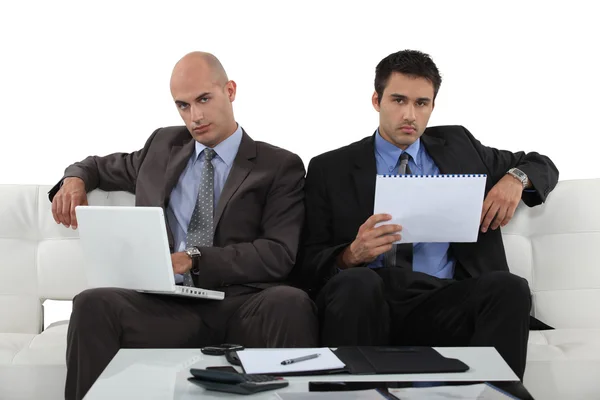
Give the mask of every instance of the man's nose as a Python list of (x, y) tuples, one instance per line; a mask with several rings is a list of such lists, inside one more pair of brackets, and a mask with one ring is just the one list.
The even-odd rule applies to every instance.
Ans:
[(413, 105), (407, 105), (404, 110), (404, 120), (408, 122), (412, 123), (415, 121), (416, 117), (415, 109)]
[(203, 112), (202, 108), (200, 106), (196, 105), (192, 105), (191, 108), (191, 112), (192, 120), (195, 124), (200, 125), (202, 120), (204, 119)]

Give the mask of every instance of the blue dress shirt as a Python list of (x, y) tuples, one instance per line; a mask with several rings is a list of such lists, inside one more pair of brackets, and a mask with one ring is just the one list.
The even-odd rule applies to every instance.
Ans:
[[(414, 243), (413, 252), (413, 270), (431, 275), (443, 279), (452, 279), (454, 275), (455, 259), (448, 254), (449, 243)], [(377, 173), (381, 175), (386, 174), (398, 174), (399, 158), (404, 151), (382, 138), (378, 129), (375, 138), (375, 153)], [(440, 174), (438, 167), (422, 145), (419, 139), (405, 150), (410, 156), (408, 166), (413, 174), (420, 174), (433, 175)], [(371, 268), (379, 268), (383, 266), (383, 255), (381, 255), (368, 266)], [(398, 193), (400, 199), (403, 193)]]
[[(205, 156), (203, 150), (207, 147), (196, 141), (195, 149), (171, 194), (169, 204), (166, 211), (168, 222), (173, 234), (174, 242), (174, 251), (179, 252), (185, 250), (186, 246), (187, 230), (196, 202), (199, 190), (201, 171)], [(214, 147), (216, 155), (211, 162), (214, 168), (214, 206), (216, 207), (238, 151), (242, 137), (242, 128), (238, 125), (236, 131), (229, 137)], [(176, 275), (176, 283), (182, 280), (181, 275)]]

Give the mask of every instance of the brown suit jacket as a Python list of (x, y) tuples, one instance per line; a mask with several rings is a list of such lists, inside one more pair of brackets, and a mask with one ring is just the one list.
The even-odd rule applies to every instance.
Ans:
[[(304, 193), (303, 189), (305, 170), (302, 160), (295, 154), (263, 142), (255, 142), (244, 132), (239, 149), (215, 210), (213, 247), (201, 248), (202, 255), (199, 265), (200, 273), (195, 277), (197, 286), (224, 290), (229, 294), (233, 294), (246, 286), (264, 288), (278, 284), (286, 280), (295, 262), (304, 216)], [(108, 191), (126, 191), (136, 194), (136, 206), (154, 206), (166, 208), (169, 203), (169, 197), (195, 148), (195, 141), (184, 126), (158, 128), (150, 137), (142, 149), (132, 153), (117, 153), (102, 157), (91, 156), (68, 167), (63, 178), (75, 176), (84, 180), (87, 192), (97, 188)], [(49, 191), (50, 202), (60, 187), (62, 180)], [(168, 227), (169, 244), (173, 252), (173, 234)]]

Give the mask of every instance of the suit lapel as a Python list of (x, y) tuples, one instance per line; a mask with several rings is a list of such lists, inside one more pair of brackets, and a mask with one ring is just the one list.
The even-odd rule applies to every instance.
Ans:
[(256, 157), (256, 144), (244, 131), (238, 152), (235, 158), (230, 172), (227, 178), (215, 211), (214, 222), (214, 230), (216, 231), (224, 210), (227, 204), (251, 171), (254, 165), (254, 160)]
[[(172, 146), (166, 168), (164, 190), (163, 189), (164, 196), (162, 201), (162, 205), (165, 210), (170, 200), (170, 194), (178, 181), (180, 176), (185, 168), (195, 148), (195, 141), (190, 137), (188, 141), (182, 141), (181, 144)], [(165, 212), (165, 220), (167, 228), (167, 234), (170, 247), (173, 252), (174, 249), (174, 239), (172, 231), (167, 218), (167, 214)]]
[(362, 140), (358, 145), (354, 157), (355, 164), (354, 166), (353, 177), (355, 188), (356, 197), (358, 200), (361, 212), (365, 215), (370, 216), (373, 214), (374, 206), (374, 199), (376, 179), (377, 172), (374, 149), (374, 136)]
[(439, 137), (428, 135), (426, 131), (421, 137), (421, 141), (429, 154), (439, 169), (441, 174), (451, 174), (466, 173), (464, 165), (461, 161), (460, 155), (456, 153), (453, 147), (449, 145), (445, 139)]
[(174, 145), (171, 149), (169, 160), (166, 167), (165, 180), (163, 206), (166, 207), (169, 201), (171, 192), (177, 183), (195, 149), (195, 141), (190, 136), (190, 140), (179, 145)]

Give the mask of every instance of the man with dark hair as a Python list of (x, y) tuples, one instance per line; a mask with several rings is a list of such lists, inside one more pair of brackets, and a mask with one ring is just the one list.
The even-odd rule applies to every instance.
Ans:
[[(531, 299), (527, 281), (509, 272), (500, 230), (510, 221), (520, 200), (529, 206), (541, 204), (557, 183), (558, 171), (550, 159), (537, 153), (511, 152), (484, 146), (462, 126), (426, 127), (442, 80), (437, 68), (429, 55), (416, 51), (407, 50), (392, 54), (382, 60), (377, 67), (372, 104), (379, 113), (379, 126), (374, 135), (336, 150), (318, 156), (310, 161), (305, 188), (306, 219), (303, 243), (302, 275), (317, 293), (322, 344), (329, 346), (358, 345), (489, 346), (494, 346), (521, 380), (525, 369)], [(417, 243), (392, 246), (401, 237), (402, 226), (377, 224), (391, 219), (391, 215), (373, 214), (376, 174), (487, 174), (480, 232), (476, 243)]]

